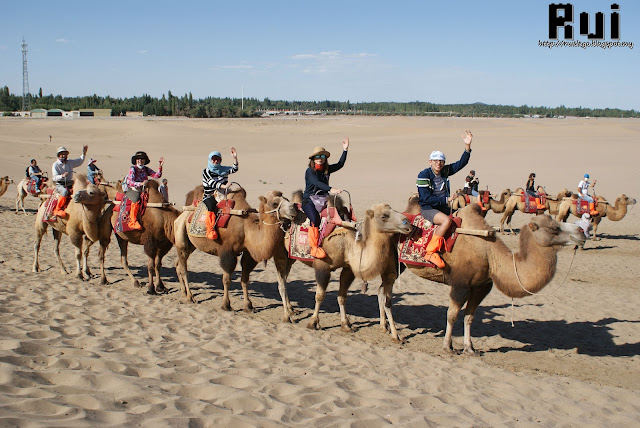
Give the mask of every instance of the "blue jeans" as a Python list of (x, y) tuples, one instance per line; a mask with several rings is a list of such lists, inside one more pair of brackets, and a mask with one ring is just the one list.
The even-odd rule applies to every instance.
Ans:
[(311, 224), (316, 227), (320, 227), (320, 222), (321, 220), (320, 215), (317, 211), (313, 202), (309, 199), (303, 201), (302, 208), (305, 213), (309, 219)]

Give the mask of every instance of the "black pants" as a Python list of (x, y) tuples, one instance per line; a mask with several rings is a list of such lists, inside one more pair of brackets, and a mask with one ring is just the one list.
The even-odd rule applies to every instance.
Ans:
[(215, 198), (214, 197), (210, 197), (210, 198), (205, 199), (201, 202), (205, 204), (208, 210), (208, 211), (213, 212), (215, 213), (217, 210), (217, 203)]
[(305, 213), (309, 219), (311, 224), (316, 227), (320, 227), (320, 222), (321, 220), (320, 215), (317, 211), (313, 202), (309, 199), (303, 201), (302, 208)]
[(128, 191), (127, 189), (126, 195), (127, 199), (129, 199), (132, 203), (136, 203), (140, 201), (141, 192), (138, 191), (133, 189), (129, 189)]

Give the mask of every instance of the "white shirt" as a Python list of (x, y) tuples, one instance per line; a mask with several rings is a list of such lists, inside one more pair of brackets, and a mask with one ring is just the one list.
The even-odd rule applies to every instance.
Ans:
[(590, 185), (589, 181), (587, 180), (583, 180), (579, 182), (578, 186), (581, 190), (581, 194), (584, 195), (588, 195), (588, 188)]
[[(61, 162), (59, 159), (53, 164), (52, 169), (53, 181), (57, 183), (60, 182), (64, 182), (68, 184), (73, 184), (73, 168), (80, 166), (84, 162), (85, 156), (83, 153), (80, 158), (74, 159), (67, 159), (66, 163)], [(65, 172), (70, 173), (65, 177), (61, 176)]]

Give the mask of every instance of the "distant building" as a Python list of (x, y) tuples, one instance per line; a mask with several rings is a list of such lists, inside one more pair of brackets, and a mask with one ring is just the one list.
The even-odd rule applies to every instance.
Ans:
[(111, 115), (111, 109), (79, 109), (79, 116), (82, 117), (110, 117)]

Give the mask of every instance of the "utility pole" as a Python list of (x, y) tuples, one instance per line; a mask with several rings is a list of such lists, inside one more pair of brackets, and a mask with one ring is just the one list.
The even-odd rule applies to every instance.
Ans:
[(23, 67), (23, 88), (22, 107), (22, 111), (27, 111), (31, 110), (31, 97), (29, 89), (28, 77), (27, 58), (27, 44), (23, 37), (22, 45)]

